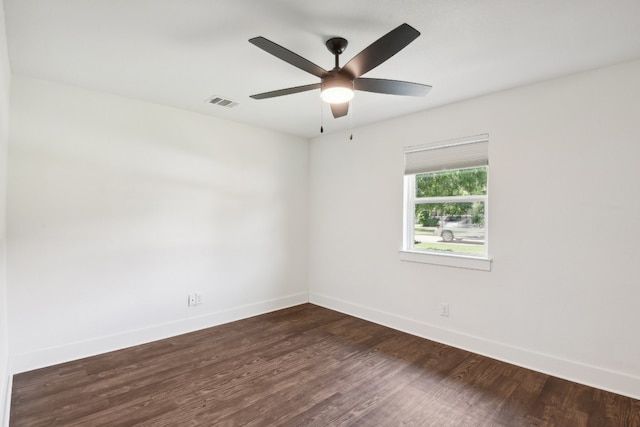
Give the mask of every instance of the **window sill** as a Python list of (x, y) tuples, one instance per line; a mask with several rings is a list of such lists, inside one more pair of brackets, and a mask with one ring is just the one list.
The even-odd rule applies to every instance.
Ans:
[(452, 267), (486, 271), (491, 271), (491, 259), (483, 257), (479, 257), (458, 255), (453, 255), (432, 253), (417, 251), (410, 251), (400, 250), (400, 257), (401, 261), (431, 264), (436, 265)]

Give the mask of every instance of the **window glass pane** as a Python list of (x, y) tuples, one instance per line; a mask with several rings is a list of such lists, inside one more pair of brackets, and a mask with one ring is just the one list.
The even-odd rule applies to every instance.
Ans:
[(414, 249), (435, 252), (466, 255), (485, 255), (485, 202), (461, 202), (459, 203), (430, 203), (416, 204), (415, 209), (414, 234)]
[(479, 167), (481, 168), (463, 169), (441, 172), (421, 174), (416, 175), (416, 197), (460, 196), (469, 195), (487, 195), (487, 167)]

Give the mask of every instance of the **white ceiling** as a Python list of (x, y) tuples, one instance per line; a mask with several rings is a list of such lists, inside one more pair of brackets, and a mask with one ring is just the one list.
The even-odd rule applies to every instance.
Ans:
[[(4, 0), (10, 63), (14, 73), (150, 101), (308, 137), (318, 136), (322, 110), (325, 132), (332, 132), (418, 111), (496, 91), (629, 60), (640, 58), (640, 0), (327, 0), (321, 1), (277, 0)], [(333, 68), (333, 58), (324, 45), (326, 38), (344, 36), (350, 43), (341, 60), (341, 65), (374, 41), (405, 21), (423, 34), (400, 53), (364, 76), (420, 82), (434, 87), (424, 99), (357, 92), (349, 117), (334, 119), (327, 106), (321, 107), (319, 90), (266, 100), (249, 99), (251, 94), (318, 82), (317, 78), (279, 60), (247, 42), (250, 37), (263, 36), (295, 52), (326, 69)], [(230, 110), (204, 102), (214, 93), (240, 103)]]

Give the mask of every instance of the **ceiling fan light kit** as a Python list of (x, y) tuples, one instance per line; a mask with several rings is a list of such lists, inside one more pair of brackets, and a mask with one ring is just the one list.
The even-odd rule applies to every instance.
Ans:
[(339, 67), (339, 56), (344, 52), (348, 43), (346, 39), (339, 37), (335, 37), (327, 40), (326, 47), (335, 57), (335, 67), (328, 71), (293, 52), (263, 37), (255, 37), (248, 41), (254, 45), (290, 64), (319, 78), (321, 83), (312, 84), (267, 92), (250, 96), (254, 99), (264, 99), (282, 96), (317, 89), (321, 90), (320, 96), (322, 100), (330, 104), (333, 116), (336, 118), (348, 115), (349, 102), (354, 96), (354, 90), (385, 94), (412, 96), (425, 96), (431, 88), (427, 85), (401, 81), (360, 77), (370, 71), (393, 56), (417, 38), (421, 33), (406, 23), (399, 26), (376, 41), (355, 56), (343, 67)]
[(353, 82), (347, 79), (341, 78), (324, 79), (322, 83), (320, 95), (323, 101), (332, 104), (338, 104), (350, 101), (354, 97)]

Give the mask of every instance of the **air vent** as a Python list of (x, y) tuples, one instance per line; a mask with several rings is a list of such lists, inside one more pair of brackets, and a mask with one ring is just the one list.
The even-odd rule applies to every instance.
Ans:
[(232, 108), (238, 105), (238, 103), (218, 95), (215, 95), (206, 100), (208, 103), (216, 105), (223, 107)]

